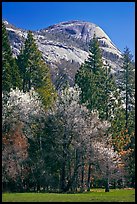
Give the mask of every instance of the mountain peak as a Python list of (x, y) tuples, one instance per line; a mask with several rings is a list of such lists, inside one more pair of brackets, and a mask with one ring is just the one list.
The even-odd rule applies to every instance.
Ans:
[(8, 28), (17, 29), (17, 27), (16, 27), (12, 24), (7, 21), (8, 20), (3, 19), (2, 21), (5, 25), (7, 29)]
[(92, 24), (96, 25), (93, 23), (82, 20), (69, 20), (71, 21), (67, 21), (59, 23), (60, 25), (64, 25), (75, 24)]
[[(65, 73), (72, 85), (74, 82), (74, 78), (75, 74), (79, 67), (84, 61), (88, 57), (89, 43), (95, 33), (98, 39), (102, 53), (103, 61), (107, 61), (112, 67), (112, 72), (117, 72), (118, 68), (121, 63), (122, 56), (121, 53), (113, 43), (107, 35), (100, 27), (93, 23), (79, 20), (72, 20), (70, 21), (62, 22), (37, 31), (33, 32), (35, 39), (39, 49), (42, 53), (43, 57), (48, 64), (51, 68), (51, 72), (53, 81), (56, 81), (56, 77), (60, 74)], [(15, 26), (13, 30), (13, 25), (5, 21), (5, 25), (6, 25), (14, 56), (18, 55), (23, 44), (27, 36), (27, 31), (22, 29), (17, 29)]]
[(64, 22), (63, 22), (56, 24), (52, 25), (45, 29), (41, 29), (40, 31), (50, 33), (55, 33), (60, 35), (61, 34), (65, 34), (71, 36), (73, 38), (78, 39), (85, 43), (85, 42), (88, 43), (93, 37), (94, 33), (96, 34), (97, 38), (102, 39), (100, 38), (104, 38), (110, 41), (111, 41), (109, 37), (106, 34), (100, 27), (93, 23), (80, 20), (72, 20)]

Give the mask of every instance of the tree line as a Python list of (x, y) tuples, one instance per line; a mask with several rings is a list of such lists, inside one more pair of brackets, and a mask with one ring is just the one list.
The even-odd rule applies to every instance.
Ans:
[(117, 84), (115, 76), (111, 72), (111, 68), (107, 61), (103, 62), (98, 40), (95, 34), (89, 45), (89, 57), (80, 67), (76, 74), (74, 87), (71, 87), (67, 81), (60, 90), (56, 89), (51, 80), (50, 74), (50, 70), (44, 61), (35, 41), (31, 31), (28, 32), (27, 38), (17, 58), (13, 57), (5, 25), (2, 23), (2, 177), (3, 191), (18, 191), (22, 192), (33, 191), (52, 191), (63, 192), (88, 191), (93, 187), (104, 187), (106, 192), (108, 192), (111, 184), (113, 188), (118, 187), (134, 187), (135, 183), (135, 117), (135, 69), (133, 60), (127, 47), (123, 54), (123, 64), (120, 71)]

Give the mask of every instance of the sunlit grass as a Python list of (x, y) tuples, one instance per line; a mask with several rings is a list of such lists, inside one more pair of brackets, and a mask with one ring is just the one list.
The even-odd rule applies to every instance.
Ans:
[(135, 190), (120, 189), (112, 190), (111, 188), (110, 192), (104, 192), (104, 189), (94, 189), (90, 191), (92, 192), (79, 193), (71, 194), (64, 193), (66, 194), (52, 193), (3, 193), (2, 198), (2, 202), (135, 202)]

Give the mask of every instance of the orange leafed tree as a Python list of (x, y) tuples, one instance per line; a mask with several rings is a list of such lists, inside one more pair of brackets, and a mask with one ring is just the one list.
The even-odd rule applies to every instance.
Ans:
[(3, 135), (2, 142), (2, 158), (3, 176), (3, 182), (7, 181), (8, 180), (16, 180), (17, 177), (23, 173), (22, 170), (22, 163), (27, 159), (28, 155), (28, 150), (27, 152), (28, 146), (28, 141), (26, 137), (24, 135), (22, 131), (22, 125), (21, 123), (17, 125), (14, 131), (12, 130), (7, 134)]

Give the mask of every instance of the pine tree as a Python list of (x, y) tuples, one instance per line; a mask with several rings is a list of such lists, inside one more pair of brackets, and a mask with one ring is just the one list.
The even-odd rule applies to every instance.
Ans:
[(115, 116), (118, 112), (121, 107), (121, 103), (120, 90), (119, 92), (118, 87), (116, 84), (114, 76), (111, 73), (111, 69), (110, 65), (109, 65), (106, 60), (103, 64), (101, 53), (101, 51), (99, 47), (99, 43), (95, 35), (94, 35), (93, 39), (90, 44), (89, 54), (88, 61), (87, 59), (83, 65), (82, 63), (82, 65), (76, 74), (75, 79), (75, 83), (80, 87), (82, 91), (81, 98), (81, 103), (85, 103), (87, 105), (88, 109), (92, 110), (96, 109), (99, 111), (99, 115), (101, 119), (103, 119), (107, 120), (111, 123), (113, 121)]
[[(88, 60), (81, 66), (76, 75), (75, 79), (75, 83), (80, 87), (82, 91), (81, 98), (81, 102), (86, 104), (88, 109), (92, 110), (97, 109), (99, 113), (99, 117), (108, 121), (111, 122), (111, 126), (106, 134), (109, 135), (111, 133), (114, 138), (116, 137), (113, 135), (116, 130), (117, 134), (120, 132), (122, 127), (117, 128), (118, 122), (121, 124), (120, 118), (121, 120), (122, 116), (118, 119), (117, 117), (120, 116), (121, 112), (121, 100), (120, 93), (116, 84), (114, 77), (111, 73), (111, 68), (107, 62), (103, 63), (98, 41), (94, 35), (93, 39), (91, 42), (89, 52), (90, 52)], [(89, 168), (88, 177), (88, 186), (90, 186), (90, 177), (91, 173), (90, 162), (89, 163), (88, 170)], [(108, 137), (107, 135), (108, 140), (108, 144), (110, 142)], [(108, 180), (107, 183), (107, 188), (108, 186)]]
[[(104, 95), (102, 87), (102, 84), (104, 80), (103, 78), (105, 78), (105, 73), (103, 69), (103, 65), (101, 53), (99, 46), (99, 43), (94, 33), (93, 39), (90, 43), (89, 52), (89, 56), (87, 60), (80, 68), (76, 74), (75, 79), (75, 83), (80, 87), (82, 92), (81, 95), (81, 102), (85, 104), (86, 104), (87, 108), (91, 110), (91, 111), (97, 109), (99, 112), (100, 117), (102, 117), (102, 108), (104, 109), (101, 99)], [(88, 191), (90, 190), (91, 168), (91, 162), (89, 157), (88, 166), (88, 177), (87, 181)]]
[(81, 102), (87, 104), (87, 108), (91, 110), (98, 109), (100, 118), (105, 119), (109, 117), (107, 116), (109, 109), (110, 105), (112, 111), (112, 101), (113, 103), (112, 96), (110, 101), (110, 96), (114, 94), (109, 95), (112, 91), (116, 90), (115, 84), (111, 74), (110, 73), (110, 67), (108, 70), (108, 65), (106, 66), (103, 65), (102, 57), (101, 55), (101, 51), (99, 47), (99, 43), (94, 34), (93, 40), (91, 41), (88, 60), (82, 65), (76, 74), (75, 79), (75, 83), (80, 87), (82, 91), (81, 98)]
[(103, 84), (104, 86), (104, 90), (106, 98), (106, 101), (104, 101), (105, 107), (106, 107), (104, 111), (105, 113), (105, 119), (112, 123), (113, 123), (116, 118), (117, 118), (119, 111), (123, 110), (122, 105), (122, 100), (120, 94), (120, 90), (119, 90), (115, 80), (114, 75), (111, 74), (111, 67), (107, 62), (107, 60), (105, 66), (106, 73), (105, 84)]
[[(126, 47), (123, 54), (123, 64), (121, 73), (119, 77), (119, 81), (121, 82), (119, 86), (123, 96), (123, 100), (125, 104), (125, 126), (128, 130), (130, 128), (131, 122), (133, 122), (135, 120), (134, 116), (135, 116), (134, 112), (135, 104), (135, 68), (132, 59), (133, 57), (130, 52), (129, 48)], [(130, 121), (130, 115), (131, 111), (133, 116), (132, 121)], [(134, 129), (133, 125), (132, 126)]]
[(133, 187), (134, 186), (135, 178), (135, 66), (133, 60), (132, 61), (133, 56), (132, 56), (128, 47), (126, 47), (123, 54), (123, 64), (121, 72), (119, 76), (119, 82), (120, 80), (119, 87), (120, 88), (122, 95), (123, 101), (125, 105), (124, 110), (124, 119), (125, 135), (128, 135), (129, 139), (129, 142), (125, 145), (124, 150), (129, 151), (129, 153), (126, 159), (126, 161), (128, 161), (127, 167), (129, 174), (130, 175), (128, 179), (131, 180), (132, 186)]
[(31, 31), (29, 31), (28, 34), (27, 38), (25, 42), (24, 48), (22, 48), (22, 49), (19, 56), (18, 55), (17, 63), (20, 69), (21, 74), (23, 79), (22, 84), (22, 88), (24, 92), (28, 91), (32, 88), (34, 88), (41, 96), (46, 107), (47, 106), (53, 101), (53, 100), (56, 94), (55, 95), (55, 90), (51, 80), (50, 75), (49, 69), (42, 58), (42, 55), (37, 46), (33, 37), (33, 35)]
[(17, 64), (16, 63), (16, 62), (12, 55), (12, 51), (10, 46), (10, 42), (9, 41), (7, 32), (4, 23), (2, 23), (2, 89), (3, 91), (7, 91), (9, 92), (11, 87), (12, 88), (15, 89), (16, 87), (20, 88), (21, 84), (21, 79)]

